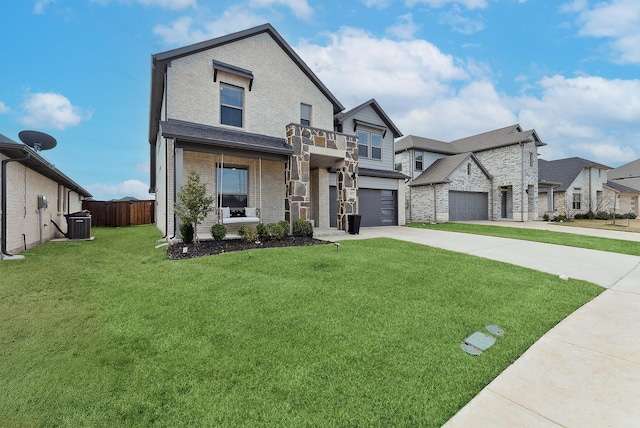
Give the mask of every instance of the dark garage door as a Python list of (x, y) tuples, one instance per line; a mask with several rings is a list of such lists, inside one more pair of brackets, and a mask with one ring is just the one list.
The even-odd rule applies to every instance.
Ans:
[(488, 220), (488, 193), (467, 192), (449, 191), (449, 221), (455, 221), (478, 220)]
[[(361, 221), (361, 226), (365, 227), (370, 226), (397, 225), (397, 216), (396, 209), (397, 191), (390, 190), (370, 189), (363, 189), (358, 189), (359, 205), (359, 212), (362, 216)], [(336, 186), (330, 187), (330, 223), (331, 227), (336, 227), (337, 223), (337, 218), (336, 211), (337, 207), (336, 196)]]

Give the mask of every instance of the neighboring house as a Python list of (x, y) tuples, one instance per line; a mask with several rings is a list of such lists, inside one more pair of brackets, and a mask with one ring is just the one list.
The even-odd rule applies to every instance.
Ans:
[[(403, 135), (374, 99), (373, 99), (345, 112), (335, 115), (335, 130), (349, 135), (358, 136), (358, 196), (359, 212), (362, 216), (361, 226), (405, 225), (404, 195), (406, 175), (395, 171), (394, 140)], [(330, 212), (336, 212), (335, 206), (337, 188), (335, 184), (336, 180), (335, 174), (330, 175), (330, 199), (331, 205)], [(332, 215), (330, 221), (331, 227), (336, 227), (336, 216)]]
[[(400, 224), (403, 220), (396, 205), (392, 221), (385, 210), (390, 198), (397, 198), (402, 189), (398, 183), (402, 176), (393, 171), (393, 137), (401, 134), (374, 100), (338, 116), (344, 107), (276, 31), (271, 25), (266, 24), (229, 35), (161, 53), (152, 56), (151, 100), (149, 134), (151, 165), (151, 192), (156, 194), (156, 225), (169, 239), (177, 234), (178, 220), (173, 213), (177, 192), (184, 183), (190, 169), (195, 169), (215, 199), (215, 210), (201, 225), (198, 233), (205, 237), (214, 223), (227, 221), (226, 215), (257, 215), (263, 223), (302, 219), (312, 221), (316, 227), (337, 227), (346, 231), (349, 214), (361, 213), (366, 224)], [(359, 144), (357, 134), (368, 138), (365, 157), (365, 144)], [(380, 148), (378, 134), (383, 136)], [(338, 133), (333, 126), (344, 129)]]
[(545, 145), (534, 130), (523, 131), (518, 124), (449, 142), (408, 135), (395, 143), (396, 169), (410, 177), (406, 192), (406, 221), (445, 222), (450, 221), (511, 219), (521, 221), (535, 220), (537, 216), (538, 167), (537, 158), (537, 147)]
[(638, 159), (608, 171), (608, 179), (615, 182), (630, 188), (640, 191), (640, 159)]
[(585, 214), (589, 212), (610, 211), (616, 206), (616, 191), (607, 186), (607, 171), (610, 167), (578, 157), (547, 161), (542, 159), (538, 160), (539, 185), (540, 217), (545, 214), (552, 215), (561, 214), (571, 218), (577, 213)]
[[(48, 162), (37, 152), (27, 145), (16, 142), (0, 134), (0, 158), (2, 162), (2, 191), (0, 196), (2, 200), (2, 227), (0, 227), (0, 235), (2, 246), (1, 258), (22, 252), (39, 244), (67, 233), (67, 226), (65, 214), (73, 213), (81, 210), (82, 199), (92, 195)], [(59, 226), (62, 232), (58, 230), (55, 225)]]
[(614, 203), (609, 207), (609, 212), (613, 211), (613, 212), (621, 214), (633, 214), (637, 216), (639, 215), (638, 209), (638, 205), (640, 194), (640, 190), (625, 186), (616, 181), (608, 180), (605, 186), (607, 188), (614, 193), (615, 197), (613, 200)]

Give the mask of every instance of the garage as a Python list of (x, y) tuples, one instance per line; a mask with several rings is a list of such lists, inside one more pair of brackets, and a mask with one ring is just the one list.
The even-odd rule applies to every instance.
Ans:
[(488, 194), (480, 192), (471, 192), (449, 191), (449, 221), (488, 220)]
[[(393, 190), (372, 189), (358, 188), (359, 210), (361, 217), (361, 227), (397, 225), (398, 224), (396, 208), (397, 204), (397, 191)], [(330, 186), (330, 208), (331, 212), (330, 223), (331, 227), (337, 227), (337, 215), (335, 214), (337, 209), (337, 195), (335, 186)]]

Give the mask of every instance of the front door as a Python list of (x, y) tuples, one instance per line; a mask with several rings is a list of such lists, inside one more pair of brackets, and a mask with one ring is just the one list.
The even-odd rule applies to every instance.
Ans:
[(501, 218), (507, 218), (507, 191), (502, 190), (504, 191), (501, 191)]

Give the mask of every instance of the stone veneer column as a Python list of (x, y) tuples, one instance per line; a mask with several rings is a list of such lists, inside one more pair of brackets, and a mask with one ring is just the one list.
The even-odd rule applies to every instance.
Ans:
[(338, 229), (347, 230), (347, 215), (357, 213), (357, 169), (358, 165), (356, 137), (319, 129), (290, 124), (287, 128), (287, 143), (294, 149), (286, 171), (287, 198), (285, 202), (285, 219), (292, 224), (299, 219), (309, 220), (312, 214), (310, 173), (311, 147), (318, 147), (334, 150), (341, 155), (343, 159), (337, 158), (337, 203)]

